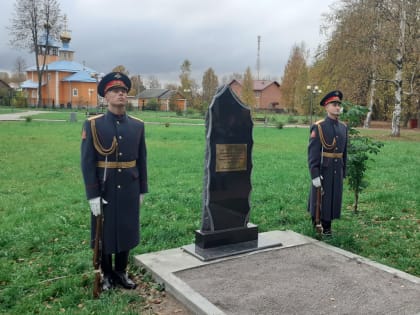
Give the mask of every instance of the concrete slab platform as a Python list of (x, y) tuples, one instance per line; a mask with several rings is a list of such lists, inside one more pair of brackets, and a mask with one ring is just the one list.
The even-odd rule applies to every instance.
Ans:
[(264, 233), (264, 237), (280, 242), (283, 246), (205, 262), (177, 248), (154, 253), (139, 255), (135, 257), (136, 264), (141, 265), (151, 272), (155, 280), (165, 285), (166, 290), (195, 314), (209, 314), (213, 315), (230, 314), (413, 314), (420, 314), (420, 278), (380, 264), (291, 231), (273, 231)]

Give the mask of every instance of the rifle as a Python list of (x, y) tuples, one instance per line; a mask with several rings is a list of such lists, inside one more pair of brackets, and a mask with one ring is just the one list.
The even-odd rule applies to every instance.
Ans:
[(101, 283), (102, 280), (101, 271), (102, 245), (103, 239), (103, 224), (104, 220), (103, 209), (103, 200), (104, 186), (106, 178), (107, 169), (108, 155), (105, 155), (105, 167), (104, 171), (103, 178), (100, 201), (100, 214), (96, 218), (96, 225), (94, 247), (93, 264), (95, 276), (93, 291), (93, 298), (99, 298), (100, 294), (102, 290)]
[[(321, 210), (322, 198), (323, 192), (322, 185), (321, 186), (316, 188), (316, 199), (315, 218), (315, 227), (317, 231), (318, 235), (322, 235), (323, 229), (320, 218), (321, 214)], [(324, 148), (322, 144), (321, 145), (321, 154), (320, 169), (322, 169), (323, 163), (323, 152)], [(320, 174), (321, 182), (322, 183), (322, 177)]]
[(96, 227), (94, 244), (93, 263), (94, 270), (95, 276), (93, 290), (93, 297), (98, 299), (102, 290), (101, 285), (102, 278), (101, 273), (101, 268), (102, 246), (102, 232), (103, 226), (102, 203), (102, 197), (101, 200), (101, 212), (96, 218)]
[(321, 235), (323, 231), (323, 229), (322, 225), (320, 221), (321, 204), (322, 192), (322, 187), (319, 187), (315, 189), (317, 194), (316, 196), (316, 200), (315, 219), (315, 227), (319, 235)]

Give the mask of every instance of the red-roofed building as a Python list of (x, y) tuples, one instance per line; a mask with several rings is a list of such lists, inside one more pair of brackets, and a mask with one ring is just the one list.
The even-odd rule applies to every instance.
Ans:
[[(277, 81), (263, 80), (254, 80), (254, 84), (253, 88), (256, 100), (256, 110), (271, 110), (281, 112), (285, 110), (285, 108), (281, 100), (281, 96), (280, 85)], [(242, 90), (242, 81), (234, 79), (229, 84), (232, 90), (240, 97)]]

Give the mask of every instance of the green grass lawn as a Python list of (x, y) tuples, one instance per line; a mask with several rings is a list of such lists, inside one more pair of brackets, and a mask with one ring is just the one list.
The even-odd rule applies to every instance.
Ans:
[[(186, 124), (204, 124), (204, 115), (197, 112), (180, 113), (155, 111), (143, 111), (133, 110), (128, 114), (139, 117), (145, 121), (163, 124), (169, 123), (170, 124), (177, 124), (181, 123)], [(285, 124), (307, 124), (308, 118), (305, 116), (290, 116), (285, 114), (267, 113), (262, 112), (255, 114), (255, 125), (263, 125), (265, 120), (267, 125), (272, 126), (276, 126), (278, 122)], [(83, 121), (86, 117), (87, 110), (55, 109), (56, 110), (47, 109), (40, 109), (32, 108), (40, 113), (31, 115), (31, 118), (35, 120), (42, 120), (46, 119), (53, 120), (59, 120), (70, 121), (70, 113), (76, 112), (78, 121)], [(0, 107), (0, 114), (3, 113), (19, 112), (29, 110), (21, 108), (17, 109), (3, 106), (4, 107)], [(321, 117), (313, 117), (314, 121)]]
[[(101, 300), (93, 300), (91, 296), (93, 277), (91, 258), (92, 253), (88, 245), (90, 236), (89, 209), (85, 196), (80, 169), (79, 153), (83, 113), (77, 123), (61, 122), (0, 122), (0, 160), (1, 164), (0, 181), (0, 313), (9, 314), (102, 314), (136, 314), (144, 302), (141, 296), (118, 290), (101, 296)], [(326, 242), (420, 277), (420, 132), (404, 131), (400, 138), (390, 138), (388, 130), (362, 130), (363, 133), (382, 140), (385, 144), (380, 154), (370, 161), (367, 176), (370, 185), (360, 196), (360, 213), (356, 215), (351, 210), (353, 194), (345, 188), (342, 219), (334, 222), (335, 236)], [(141, 210), (142, 234), (141, 244), (131, 252), (138, 254), (181, 246), (193, 242), (195, 229), (200, 228), (204, 149), (204, 128), (201, 124), (184, 126), (173, 124), (180, 117), (172, 116), (168, 128), (163, 124), (146, 124), (146, 139), (148, 147), (149, 193)], [(259, 225), (260, 232), (287, 229), (314, 237), (306, 207), (310, 183), (306, 160), (307, 128), (287, 128), (283, 129), (256, 127), (254, 133), (251, 222)], [(165, 115), (140, 115), (146, 121), (165, 122)], [(139, 272), (132, 267), (131, 272)]]

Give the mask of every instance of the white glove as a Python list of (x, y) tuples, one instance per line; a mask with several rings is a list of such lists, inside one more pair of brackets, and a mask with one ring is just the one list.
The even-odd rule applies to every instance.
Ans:
[[(94, 216), (98, 216), (101, 212), (100, 201), (100, 197), (96, 197), (88, 200), (89, 202), (90, 207), (91, 211)], [(103, 204), (107, 204), (107, 201), (103, 199), (103, 201), (102, 199)]]
[(139, 197), (139, 202), (140, 206), (141, 206), (144, 200), (144, 194), (140, 194)]
[(322, 177), (320, 176), (318, 177), (317, 177), (313, 179), (312, 178), (312, 183), (314, 187), (318, 188), (321, 187), (321, 181)]

